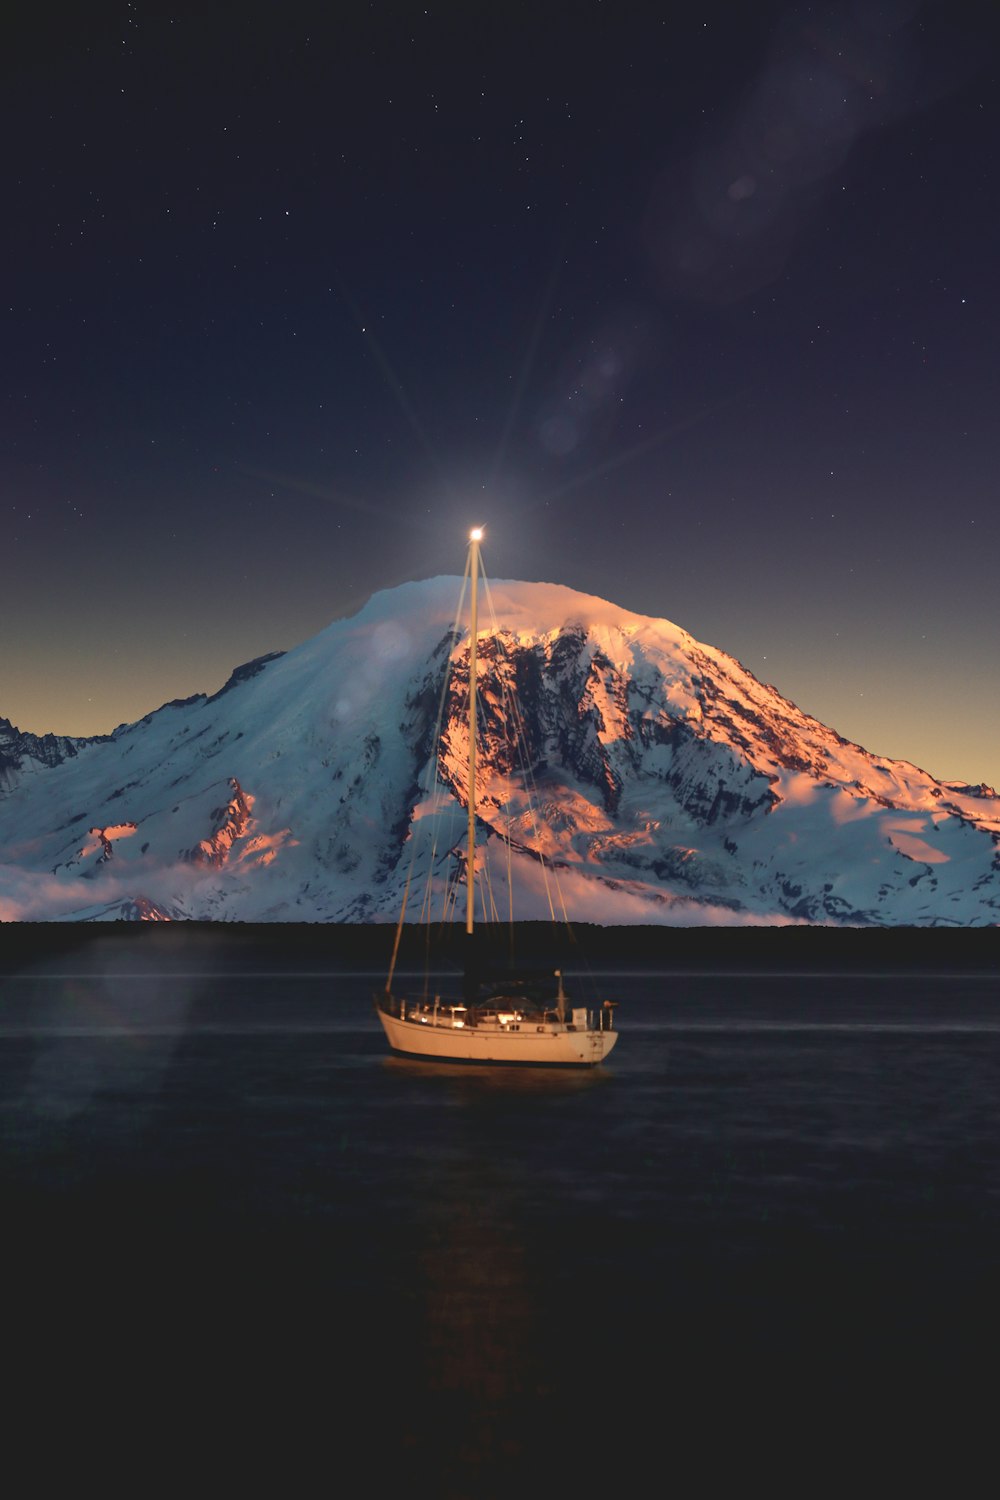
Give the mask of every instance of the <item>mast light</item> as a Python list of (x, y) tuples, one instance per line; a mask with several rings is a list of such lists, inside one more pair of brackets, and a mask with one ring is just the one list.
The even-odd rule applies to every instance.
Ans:
[(481, 541), (483, 537), (483, 528), (477, 527), (470, 531), (470, 541), (477, 542)]

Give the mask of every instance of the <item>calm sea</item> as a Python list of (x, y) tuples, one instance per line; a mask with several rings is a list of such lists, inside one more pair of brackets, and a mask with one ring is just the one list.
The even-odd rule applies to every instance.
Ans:
[(377, 975), (304, 971), (271, 948), (261, 969), (199, 945), (153, 963), (112, 940), (0, 981), (0, 1145), (8, 1370), (51, 1441), (35, 1452), (39, 1473), (61, 1452), (85, 1474), (144, 1493), (153, 1479), (188, 1479), (189, 1491), (240, 1493), (251, 1481), (279, 1492), (467, 1496), (707, 1493), (734, 1482), (793, 1493), (880, 1493), (916, 1479), (957, 1486), (993, 1441), (1000, 1308), (1000, 994), (993, 976), (591, 973), (577, 983), (580, 998), (616, 998), (621, 1038), (608, 1065), (587, 1074), (442, 1067), (390, 1058), (370, 1004)]

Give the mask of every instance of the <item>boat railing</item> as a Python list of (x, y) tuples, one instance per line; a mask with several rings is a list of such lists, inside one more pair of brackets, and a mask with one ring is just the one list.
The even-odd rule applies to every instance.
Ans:
[[(458, 1022), (472, 1028), (482, 1023), (503, 1025), (514, 1024), (519, 1030), (521, 1022), (537, 1020), (546, 1025), (558, 1024), (562, 1019), (556, 1009), (545, 1008), (532, 1014), (520, 1005), (509, 1013), (505, 1010), (502, 1017), (497, 1006), (471, 1007), (459, 1002), (449, 1001), (442, 1002), (439, 995), (408, 1002), (405, 998), (380, 990), (374, 996), (376, 1007), (387, 1015), (403, 1020), (425, 1020), (432, 1015), (435, 1024), (449, 1023), (454, 1026)], [(613, 1031), (616, 1002), (605, 1001), (597, 1011), (574, 1006), (565, 1024), (569, 1031)]]

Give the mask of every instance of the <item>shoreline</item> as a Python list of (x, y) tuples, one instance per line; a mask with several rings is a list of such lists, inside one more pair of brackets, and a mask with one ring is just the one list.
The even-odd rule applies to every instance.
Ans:
[[(514, 962), (534, 966), (650, 968), (665, 971), (773, 971), (777, 973), (820, 971), (1000, 974), (1000, 928), (907, 928), (747, 927), (743, 928), (605, 927), (580, 923), (568, 930), (531, 922), (513, 925)], [(87, 953), (100, 945), (164, 960), (194, 951), (252, 958), (280, 951), (283, 964), (300, 963), (303, 967), (356, 965), (377, 972), (388, 969), (396, 929), (391, 925), (178, 922), (172, 923), (0, 923), (0, 974), (15, 974), (24, 964)], [(397, 963), (401, 967), (431, 963), (460, 967), (466, 953), (464, 927), (459, 924), (431, 931), (404, 925)], [(483, 962), (505, 963), (511, 949), (511, 928), (493, 924), (477, 927), (475, 941)]]

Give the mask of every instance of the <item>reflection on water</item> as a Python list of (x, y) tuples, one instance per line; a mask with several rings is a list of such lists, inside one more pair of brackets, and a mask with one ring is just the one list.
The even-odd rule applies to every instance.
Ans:
[(414, 1293), (421, 1315), (417, 1418), (408, 1438), (418, 1451), (428, 1449), (424, 1427), (427, 1412), (437, 1406), (448, 1413), (448, 1461), (438, 1467), (453, 1474), (495, 1471), (503, 1459), (516, 1459), (522, 1451), (525, 1396), (537, 1386), (536, 1313), (541, 1287), (521, 1230), (516, 1191), (501, 1166), (482, 1174), (472, 1149), (466, 1157), (447, 1164), (443, 1171), (418, 1167), (416, 1186), (422, 1205), (414, 1231), (421, 1250), (414, 1271)]
[[(642, 1487), (640, 1469), (682, 1451), (706, 1467), (720, 1451), (716, 1434), (769, 1433), (804, 1430), (836, 1411), (838, 1451), (898, 1403), (910, 1422), (954, 1389), (970, 1404), (979, 1356), (1000, 1334), (993, 1282), (1000, 1253), (1000, 1040), (994, 982), (872, 979), (622, 976), (621, 1041), (607, 1065), (591, 1071), (464, 1066), (388, 1056), (365, 976), (195, 971), (138, 978), (120, 966), (114, 973), (22, 979), (0, 985), (0, 1181), (13, 1280), (27, 1324), (22, 1352), (44, 1346), (64, 1361), (96, 1347), (117, 1352), (121, 1395), (138, 1375), (154, 1396), (192, 1388), (211, 1411), (226, 1391), (266, 1429), (285, 1404), (333, 1441), (342, 1472), (361, 1462), (375, 1492), (399, 1481), (446, 1496), (550, 1495), (553, 1481), (581, 1496), (600, 1481), (624, 1496)], [(382, 1413), (378, 1442), (366, 1440), (374, 1409)], [(182, 1364), (168, 1390), (166, 1351)]]
[(609, 1075), (598, 1068), (578, 1069), (537, 1066), (523, 1067), (439, 1062), (391, 1055), (383, 1060), (383, 1070), (400, 1078), (438, 1080), (453, 1087), (464, 1099), (473, 1100), (480, 1094), (497, 1092), (514, 1096), (535, 1094), (546, 1095), (572, 1094), (605, 1084)]
[[(539, 1446), (546, 1423), (563, 1424), (562, 1408), (553, 1407), (553, 1360), (543, 1337), (555, 1303), (561, 1305), (562, 1249), (532, 1228), (540, 1195), (559, 1192), (560, 1178), (577, 1170), (572, 1157), (559, 1163), (564, 1154), (562, 1109), (614, 1084), (602, 1070), (455, 1065), (390, 1056), (381, 1060), (380, 1073), (407, 1091), (409, 1127), (400, 1148), (407, 1162), (411, 1198), (409, 1292), (419, 1316), (417, 1379), (399, 1417), (406, 1447), (444, 1493), (503, 1494)], [(444, 1106), (447, 1124), (444, 1139), (425, 1120), (426, 1111)]]

